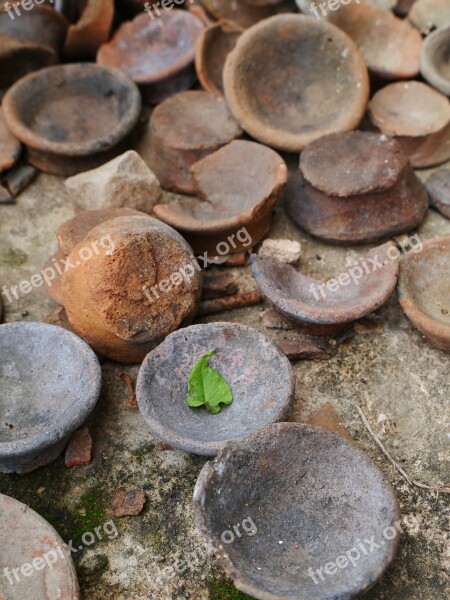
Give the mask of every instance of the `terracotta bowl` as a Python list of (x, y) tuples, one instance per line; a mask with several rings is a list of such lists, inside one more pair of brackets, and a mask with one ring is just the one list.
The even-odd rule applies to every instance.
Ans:
[(81, 426), (93, 410), (99, 397), (101, 384), (101, 371), (97, 358), (90, 348), (77, 336), (62, 328), (42, 323), (18, 322), (0, 325), (0, 410), (1, 414), (0, 435), (0, 471), (10, 473), (26, 473), (48, 464), (61, 454), (73, 432)]
[[(64, 600), (78, 600), (80, 596), (76, 572), (70, 553), (66, 549), (64, 541), (50, 524), (29, 507), (8, 496), (0, 494), (0, 546), (9, 550), (0, 554), (0, 568), (2, 575), (0, 579), (0, 597), (10, 600), (22, 600), (27, 597), (39, 600), (46, 598), (64, 598)], [(21, 569), (26, 563), (39, 567), (32, 570), (31, 576), (23, 577)], [(19, 582), (13, 574), (12, 569), (19, 573)]]
[(450, 63), (449, 59), (450, 53), (450, 25), (435, 31), (426, 38), (421, 50), (420, 58), (421, 74), (430, 84), (446, 95), (450, 97)]
[(51, 48), (54, 52), (58, 55), (62, 47), (67, 31), (69, 24), (66, 18), (61, 14), (49, 6), (43, 6), (35, 5), (31, 11), (25, 11), (18, 7), (21, 12), (20, 18), (16, 15), (14, 9), (10, 6), (11, 11), (15, 18), (11, 19), (5, 11), (5, 3), (0, 2), (0, 36), (5, 35), (11, 36), (23, 43), (30, 43)]
[[(244, 440), (228, 443), (215, 459), (204, 466), (199, 476), (194, 493), (194, 511), (198, 527), (215, 551), (222, 566), (239, 590), (261, 600), (349, 600), (358, 596), (375, 584), (393, 560), (398, 547), (399, 535), (394, 525), (400, 518), (399, 506), (394, 491), (378, 467), (363, 451), (337, 434), (315, 426), (292, 423), (281, 423), (270, 426)], [(363, 540), (376, 540), (377, 548), (371, 552), (359, 552), (359, 561), (345, 562), (346, 554), (359, 547)], [(322, 578), (318, 575), (317, 569), (322, 569)]]
[[(207, 252), (213, 255), (221, 254), (222, 244), (226, 244), (229, 253), (238, 253), (261, 240), (270, 228), (272, 217), (272, 208), (281, 195), (287, 180), (287, 168), (282, 158), (274, 151), (264, 146), (253, 142), (236, 140), (193, 165), (191, 171), (196, 191), (201, 200), (189, 197), (154, 206), (154, 213), (160, 219), (182, 232), (197, 253)], [(247, 236), (237, 236), (237, 231), (245, 227), (247, 231)], [(227, 242), (231, 235), (234, 239), (232, 244)]]
[(401, 262), (398, 290), (399, 301), (406, 315), (425, 337), (432, 346), (444, 351), (450, 354), (450, 237), (442, 237), (427, 241), (423, 245), (423, 251), (419, 254), (407, 255)]
[(383, 134), (395, 138), (401, 144), (413, 167), (422, 168), (440, 164), (450, 159), (450, 102), (446, 97), (426, 84), (416, 81), (393, 83), (376, 92), (369, 105), (369, 113), (371, 121)]
[(114, 17), (114, 0), (75, 0), (75, 9), (77, 13), (77, 21), (69, 26), (64, 46), (64, 55), (66, 59), (94, 59), (100, 46), (108, 40)]
[(2, 105), (7, 126), (26, 147), (30, 163), (46, 172), (67, 176), (96, 167), (122, 152), (140, 117), (141, 101), (137, 87), (120, 71), (86, 63), (51, 67), (24, 77), (7, 92)]
[(250, 27), (261, 20), (266, 19), (281, 11), (287, 11), (292, 9), (291, 3), (287, 0), (271, 6), (256, 6), (241, 0), (230, 2), (230, 0), (200, 0), (201, 5), (205, 8), (208, 14), (212, 16), (215, 20), (229, 20), (244, 28)]
[(408, 20), (416, 26), (424, 34), (428, 34), (434, 29), (446, 26), (450, 23), (450, 5), (448, 0), (416, 0), (411, 9), (408, 15)]
[[(359, 123), (366, 109), (369, 93), (369, 83), (367, 71), (363, 58), (354, 44), (347, 35), (334, 26), (314, 18), (300, 15), (288, 14), (270, 18), (254, 26), (242, 34), (226, 62), (224, 73), (225, 96), (234, 115), (245, 131), (260, 142), (285, 151), (299, 152), (309, 143), (320, 137), (329, 133), (354, 129)], [(266, 59), (270, 47), (270, 62)]]
[(110, 42), (101, 46), (97, 56), (97, 63), (121, 69), (139, 86), (146, 102), (155, 104), (176, 93), (191, 87), (196, 79), (194, 63), (196, 42), (204, 26), (202, 22), (188, 11), (174, 9), (170, 11), (163, 11), (160, 17), (153, 20), (145, 13), (135, 17), (132, 21), (124, 23), (117, 31)]
[[(136, 394), (140, 410), (151, 431), (165, 442), (179, 449), (201, 455), (214, 456), (228, 441), (240, 439), (271, 423), (286, 420), (290, 415), (294, 394), (294, 378), (290, 362), (263, 334), (249, 327), (234, 323), (215, 322), (204, 325), (195, 325), (181, 330), (171, 335), (144, 359), (137, 381)], [(233, 401), (231, 405), (223, 407), (220, 413), (212, 415), (204, 407), (192, 408), (186, 404), (189, 375), (195, 363), (205, 354), (217, 349), (217, 353), (209, 362), (210, 366), (217, 370), (230, 386), (233, 394)]]
[(435, 172), (430, 176), (428, 178), (426, 182), (426, 186), (430, 199), (430, 204), (440, 212), (441, 214), (450, 219), (450, 170), (446, 169), (442, 169)]
[(293, 267), (272, 259), (252, 255), (251, 262), (253, 275), (259, 288), (280, 313), (303, 324), (318, 325), (333, 325), (352, 322), (375, 311), (385, 303), (395, 289), (399, 269), (398, 260), (400, 253), (392, 241), (369, 251), (358, 264), (349, 268), (334, 279), (324, 282), (301, 274)]

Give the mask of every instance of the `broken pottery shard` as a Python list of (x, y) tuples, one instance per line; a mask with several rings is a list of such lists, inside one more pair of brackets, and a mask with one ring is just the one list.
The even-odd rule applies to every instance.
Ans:
[(32, 183), (38, 174), (38, 170), (30, 165), (25, 164), (21, 164), (12, 168), (5, 176), (5, 183), (13, 197), (17, 196)]
[(210, 300), (206, 300), (200, 303), (197, 313), (197, 317), (206, 316), (223, 312), (257, 305), (261, 303), (262, 297), (258, 290), (244, 293)]
[(301, 244), (298, 242), (286, 239), (265, 239), (263, 242), (258, 252), (258, 256), (265, 256), (270, 257), (287, 264), (293, 264), (297, 262), (301, 255)]
[(90, 463), (91, 461), (93, 442), (88, 428), (84, 428), (77, 431), (73, 434), (66, 451), (65, 458), (65, 466), (69, 468), (75, 466), (86, 465)]
[(78, 20), (69, 26), (64, 45), (64, 57), (72, 61), (75, 59), (94, 59), (99, 46), (108, 40), (114, 16), (114, 0), (83, 0), (83, 2), (75, 2), (82, 9), (77, 16)]
[(0, 185), (0, 205), (4, 205), (13, 204), (15, 202), (13, 197), (10, 193), (4, 186)]
[(131, 490), (127, 491), (123, 490), (119, 490), (116, 492), (112, 501), (112, 509), (114, 516), (118, 517), (129, 516), (136, 516), (142, 513), (147, 498), (145, 491), (141, 489), (142, 490)]
[(213, 299), (232, 295), (237, 293), (238, 289), (237, 285), (231, 275), (223, 274), (225, 275), (213, 276), (204, 276), (202, 290), (202, 299)]
[(443, 169), (432, 174), (426, 181), (426, 187), (429, 193), (431, 206), (437, 209), (441, 214), (450, 219), (450, 170)]
[(22, 146), (20, 142), (9, 130), (6, 126), (3, 116), (3, 112), (0, 106), (0, 173), (11, 168), (17, 161), (20, 155)]
[(302, 339), (280, 339), (276, 340), (276, 344), (285, 355), (291, 360), (327, 360), (333, 357), (333, 351), (324, 343), (320, 341), (305, 337)]
[(161, 196), (161, 188), (156, 177), (139, 155), (134, 150), (130, 150), (96, 169), (81, 173), (67, 179), (65, 185), (75, 205), (82, 210), (93, 210), (125, 207), (150, 213)]
[(342, 424), (338, 415), (330, 403), (327, 403), (316, 412), (307, 420), (307, 424), (321, 427), (329, 431), (339, 434), (352, 443), (356, 444), (355, 440), (352, 437), (347, 430)]

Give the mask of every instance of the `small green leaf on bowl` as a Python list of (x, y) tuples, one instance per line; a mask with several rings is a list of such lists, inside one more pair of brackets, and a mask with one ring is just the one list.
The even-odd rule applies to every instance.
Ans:
[(188, 406), (195, 408), (204, 405), (211, 414), (217, 414), (222, 410), (221, 404), (230, 405), (234, 399), (229, 385), (217, 371), (208, 365), (209, 360), (217, 353), (217, 349), (201, 357), (192, 369), (189, 377), (187, 402)]

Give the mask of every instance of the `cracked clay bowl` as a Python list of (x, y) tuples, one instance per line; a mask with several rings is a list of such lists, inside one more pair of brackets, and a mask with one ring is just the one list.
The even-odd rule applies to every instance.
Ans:
[(450, 236), (432, 239), (424, 243), (422, 252), (414, 254), (409, 254), (401, 260), (398, 293), (399, 300), (404, 312), (431, 345), (445, 352), (450, 353)]
[(273, 17), (260, 22), (243, 33), (227, 59), (224, 70), (224, 88), (227, 101), (234, 116), (243, 129), (255, 139), (274, 148), (291, 152), (299, 152), (309, 143), (326, 134), (351, 130), (357, 127), (365, 112), (369, 96), (369, 76), (363, 57), (352, 40), (338, 28), (324, 21), (304, 15), (287, 14)]
[(194, 512), (198, 526), (217, 554), (221, 564), (238, 589), (260, 600), (350, 600), (371, 587), (381, 576), (394, 558), (398, 545), (398, 532), (393, 526), (399, 519), (399, 508), (394, 491), (374, 462), (361, 450), (339, 435), (314, 426), (292, 423), (280, 423), (268, 427), (244, 440), (227, 444), (215, 459), (204, 466), (199, 476), (194, 493)]
[[(235, 323), (216, 322), (208, 324), (195, 325), (176, 331), (146, 357), (139, 372), (136, 389), (136, 395), (140, 410), (152, 433), (171, 446), (199, 455), (215, 456), (227, 441), (241, 439), (271, 423), (286, 420), (290, 415), (294, 394), (294, 381), (292, 369), (288, 359), (261, 333), (249, 327)], [(233, 394), (233, 404), (223, 407), (220, 413), (212, 415), (204, 407), (190, 408), (186, 403), (188, 382), (191, 369), (203, 355), (217, 349), (217, 353), (208, 364), (219, 372), (229, 385)]]
[(100, 394), (101, 380), (100, 365), (93, 351), (79, 338), (69, 331), (56, 326), (34, 322), (17, 322), (0, 325), (0, 471), (10, 473), (27, 473), (51, 462), (62, 453), (72, 433), (82, 425), (94, 408)]

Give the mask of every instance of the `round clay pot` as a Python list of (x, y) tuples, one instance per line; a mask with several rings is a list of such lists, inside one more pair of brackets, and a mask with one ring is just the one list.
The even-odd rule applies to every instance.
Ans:
[(252, 255), (251, 260), (253, 275), (259, 288), (280, 313), (303, 324), (334, 326), (341, 323), (350, 323), (373, 312), (382, 306), (394, 291), (397, 281), (399, 252), (392, 241), (369, 251), (359, 263), (356, 272), (356, 265), (337, 277), (326, 282), (314, 279), (297, 272), (294, 267), (281, 263), (274, 259)]
[(398, 289), (398, 295), (403, 311), (431, 345), (445, 352), (450, 353), (450, 236), (432, 239), (423, 244), (423, 249), (420, 253), (409, 254), (402, 259)]
[(450, 63), (449, 59), (450, 51), (450, 25), (435, 31), (426, 38), (421, 50), (420, 59), (421, 74), (430, 84), (446, 95), (450, 97)]
[[(133, 363), (139, 362), (171, 333), (180, 327), (189, 324), (195, 314), (201, 291), (201, 274), (193, 266), (192, 250), (177, 232), (163, 223), (148, 216), (124, 216), (105, 222), (91, 230), (83, 241), (74, 247), (68, 258), (74, 267), (64, 272), (62, 279), (65, 309), (73, 330), (87, 341), (92, 348), (101, 355), (120, 362)], [(105, 247), (97, 245), (98, 253), (93, 253), (89, 260), (81, 260), (83, 249), (107, 236), (110, 241)]]
[[(64, 598), (64, 600), (79, 600), (79, 588), (74, 564), (63, 540), (52, 526), (28, 506), (8, 496), (0, 494), (0, 547), (9, 549), (0, 554), (0, 570), (2, 574), (0, 581), (0, 597), (10, 600), (22, 600), (26, 598), (37, 600)], [(30, 576), (23, 577), (24, 565), (34, 565)], [(18, 574), (18, 578), (13, 575), (13, 569)]]
[(69, 26), (64, 46), (64, 57), (69, 60), (80, 59), (94, 59), (100, 46), (108, 40), (114, 16), (114, 0), (76, 0), (75, 2), (78, 15), (77, 21)]
[[(289, 360), (261, 333), (249, 327), (235, 323), (216, 322), (203, 325), (195, 325), (173, 333), (144, 360), (137, 379), (136, 394), (140, 410), (151, 431), (165, 442), (179, 449), (201, 455), (214, 456), (228, 441), (241, 439), (271, 423), (286, 420), (291, 412), (294, 395), (294, 377)], [(186, 403), (189, 378), (192, 368), (203, 355), (217, 349), (217, 354), (209, 361), (209, 365), (221, 374), (230, 387), (233, 395), (233, 403), (223, 407), (219, 414), (211, 414), (203, 407), (191, 408)]]
[[(244, 32), (226, 61), (224, 76), (225, 95), (232, 112), (243, 129), (258, 141), (282, 150), (298, 152), (315, 139), (332, 132), (351, 130), (358, 125), (366, 109), (369, 93), (369, 79), (363, 58), (350, 38), (337, 28), (323, 21), (301, 15), (289, 14), (268, 18)], [(267, 48), (270, 48), (270, 61), (267, 60)]]
[[(375, 463), (360, 449), (339, 435), (316, 426), (293, 423), (280, 423), (269, 426), (243, 440), (227, 444), (214, 461), (206, 463), (199, 475), (194, 492), (194, 512), (198, 527), (214, 550), (221, 565), (239, 590), (261, 600), (348, 600), (359, 597), (380, 578), (395, 557), (400, 535), (394, 526), (400, 518), (399, 506), (393, 489)], [(336, 559), (365, 543), (367, 547), (358, 560), (344, 568), (336, 568)], [(369, 553), (370, 544), (361, 540), (376, 540), (376, 549)], [(323, 571), (330, 564), (334, 575), (328, 576)]]
[(408, 15), (408, 20), (412, 23), (426, 35), (436, 28), (447, 26), (450, 22), (450, 3), (446, 0), (416, 0), (411, 9)]
[(2, 107), (7, 126), (17, 138), (26, 145), (29, 162), (45, 172), (67, 176), (96, 167), (122, 152), (138, 122), (141, 110), (141, 101), (138, 88), (120, 71), (86, 63), (50, 67), (24, 77), (9, 90), (4, 99)]
[[(189, 197), (154, 206), (156, 216), (182, 233), (190, 243), (197, 254), (208, 253), (215, 256), (222, 254), (222, 243), (227, 250), (223, 254), (241, 252), (260, 241), (270, 228), (273, 206), (280, 197), (287, 181), (287, 168), (282, 158), (274, 151), (262, 145), (253, 142), (236, 140), (193, 165), (191, 170), (196, 192), (202, 201)], [(247, 230), (242, 242), (236, 234), (244, 227)], [(233, 243), (228, 242), (231, 236)]]
[(204, 26), (202, 22), (188, 11), (174, 9), (169, 12), (164, 10), (159, 17), (152, 19), (145, 13), (122, 25), (115, 34), (110, 42), (101, 46), (96, 60), (100, 64), (121, 69), (139, 86), (146, 102), (155, 104), (176, 93), (191, 87), (196, 79), (194, 63), (196, 42)]
[(377, 92), (373, 97), (369, 105), (369, 113), (371, 121), (383, 134), (394, 138), (400, 143), (412, 166), (416, 168), (424, 168), (443, 163), (450, 158), (450, 102), (447, 98), (426, 84), (416, 81), (410, 81), (390, 84)]
[(223, 71), (227, 56), (232, 51), (235, 46), (237, 41), (244, 29), (232, 22), (228, 21), (221, 21), (210, 26), (203, 31), (197, 43), (196, 54), (196, 70), (198, 78), (202, 86), (206, 91), (222, 95), (224, 94), (223, 79)]
[(293, 220), (310, 234), (333, 243), (350, 244), (375, 242), (412, 229), (421, 223), (428, 207), (428, 200), (425, 188), (411, 167), (399, 144), (394, 140), (375, 133), (356, 131), (326, 136), (307, 146), (301, 156), (300, 171), (291, 175), (285, 193), (286, 210)]
[(441, 214), (450, 219), (450, 170), (442, 169), (429, 176), (426, 182), (426, 186), (430, 199), (430, 204), (441, 213)]
[[(90, 348), (74, 334), (62, 328), (42, 323), (26, 322), (17, 322), (0, 325), (0, 403), (2, 418), (0, 425), (0, 471), (10, 473), (27, 473), (50, 463), (62, 453), (74, 431), (83, 424), (94, 408), (99, 397), (101, 384), (101, 371), (97, 358)], [(46, 373), (52, 376), (43, 377)]]
[(165, 189), (186, 194), (195, 194), (195, 188), (190, 171), (191, 165), (242, 135), (242, 131), (232, 115), (224, 99), (213, 94), (201, 91), (186, 91), (169, 98), (155, 108), (150, 119), (150, 143), (147, 158), (149, 165)]

